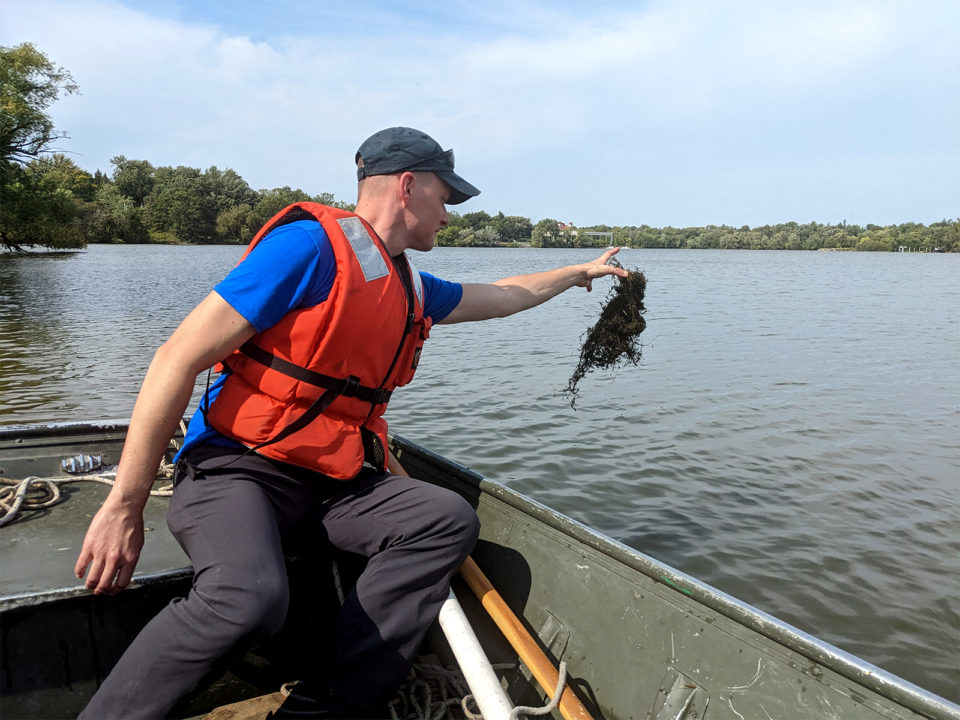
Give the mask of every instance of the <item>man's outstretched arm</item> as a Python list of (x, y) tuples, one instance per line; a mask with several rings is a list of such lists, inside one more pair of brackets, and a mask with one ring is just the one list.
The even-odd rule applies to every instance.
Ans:
[(620, 249), (612, 247), (596, 260), (591, 262), (563, 267), (548, 271), (515, 276), (484, 284), (464, 284), (461, 302), (443, 319), (442, 324), (475, 321), (507, 316), (536, 306), (573, 287), (584, 287), (590, 292), (593, 279), (609, 275), (628, 276), (628, 270), (607, 264)]

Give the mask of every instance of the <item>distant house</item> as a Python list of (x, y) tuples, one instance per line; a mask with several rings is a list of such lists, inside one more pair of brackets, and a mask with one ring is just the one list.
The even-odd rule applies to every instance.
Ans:
[(588, 231), (584, 233), (590, 241), (590, 244), (613, 246), (613, 232)]

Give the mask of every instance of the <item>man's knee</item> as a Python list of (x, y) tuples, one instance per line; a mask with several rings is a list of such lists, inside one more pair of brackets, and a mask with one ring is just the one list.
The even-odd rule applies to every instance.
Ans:
[(480, 526), (480, 522), (475, 510), (472, 506), (464, 500), (462, 504), (463, 510), (460, 518), (464, 532), (465, 543), (468, 544), (471, 550), (475, 545), (479, 536)]
[(238, 637), (242, 637), (254, 642), (264, 640), (278, 631), (283, 625), (289, 604), (289, 590), (286, 577), (273, 579), (268, 581), (252, 572), (243, 582), (225, 583), (216, 588), (212, 588), (203, 593), (211, 609), (229, 625)]
[(451, 491), (445, 494), (443, 502), (432, 507), (439, 517), (439, 523), (445, 533), (457, 546), (465, 548), (464, 554), (469, 553), (473, 548), (479, 535), (480, 523), (474, 508), (461, 496)]

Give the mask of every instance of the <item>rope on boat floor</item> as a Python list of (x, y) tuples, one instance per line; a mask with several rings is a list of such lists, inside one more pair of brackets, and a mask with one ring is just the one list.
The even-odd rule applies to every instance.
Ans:
[[(476, 703), (459, 668), (442, 666), (437, 658), (431, 655), (422, 657), (414, 666), (409, 676), (395, 698), (389, 704), (392, 720), (483, 720), (483, 716), (475, 709)], [(541, 707), (517, 706), (511, 711), (510, 720), (517, 720), (521, 716), (541, 716), (551, 714), (557, 707), (566, 685), (567, 676), (566, 663), (560, 662), (558, 685), (549, 703)], [(493, 664), (495, 670), (517, 670), (517, 663)]]
[[(22, 511), (40, 510), (54, 505), (62, 499), (60, 486), (68, 483), (87, 482), (96, 482), (113, 485), (116, 479), (116, 468), (101, 472), (43, 478), (32, 476), (19, 480), (7, 478), (0, 478), (0, 528), (14, 521)], [(164, 458), (158, 469), (157, 481), (172, 481), (174, 465)], [(150, 491), (151, 496), (172, 496), (172, 482)], [(179, 444), (174, 440), (170, 441), (174, 450), (179, 450)]]
[[(15, 520), (21, 511), (38, 510), (52, 506), (61, 500), (60, 485), (79, 482), (98, 482), (110, 485), (115, 484), (116, 470), (96, 474), (64, 477), (42, 478), (33, 476), (20, 480), (0, 478), (0, 516), (0, 528)], [(172, 494), (172, 486), (167, 485), (152, 491), (149, 494), (156, 496), (168, 496)]]
[(435, 656), (426, 656), (414, 665), (406, 681), (389, 705), (392, 720), (458, 720), (464, 716), (455, 712), (462, 704), (469, 691), (462, 673), (455, 667), (443, 667)]

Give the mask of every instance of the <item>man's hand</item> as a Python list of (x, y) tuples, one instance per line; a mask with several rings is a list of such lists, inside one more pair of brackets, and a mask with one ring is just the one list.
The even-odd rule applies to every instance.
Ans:
[(609, 264), (610, 259), (621, 249), (618, 247), (608, 249), (600, 258), (592, 262), (584, 264), (584, 268), (585, 278), (580, 282), (575, 283), (579, 286), (584, 287), (589, 291), (592, 291), (592, 280), (601, 277), (608, 275), (616, 275), (622, 277), (626, 277), (630, 274), (626, 269)]
[(135, 569), (144, 541), (144, 527), (142, 510), (120, 505), (109, 497), (91, 521), (74, 572), (79, 579), (87, 575), (85, 585), (96, 594), (116, 594), (128, 585)]

